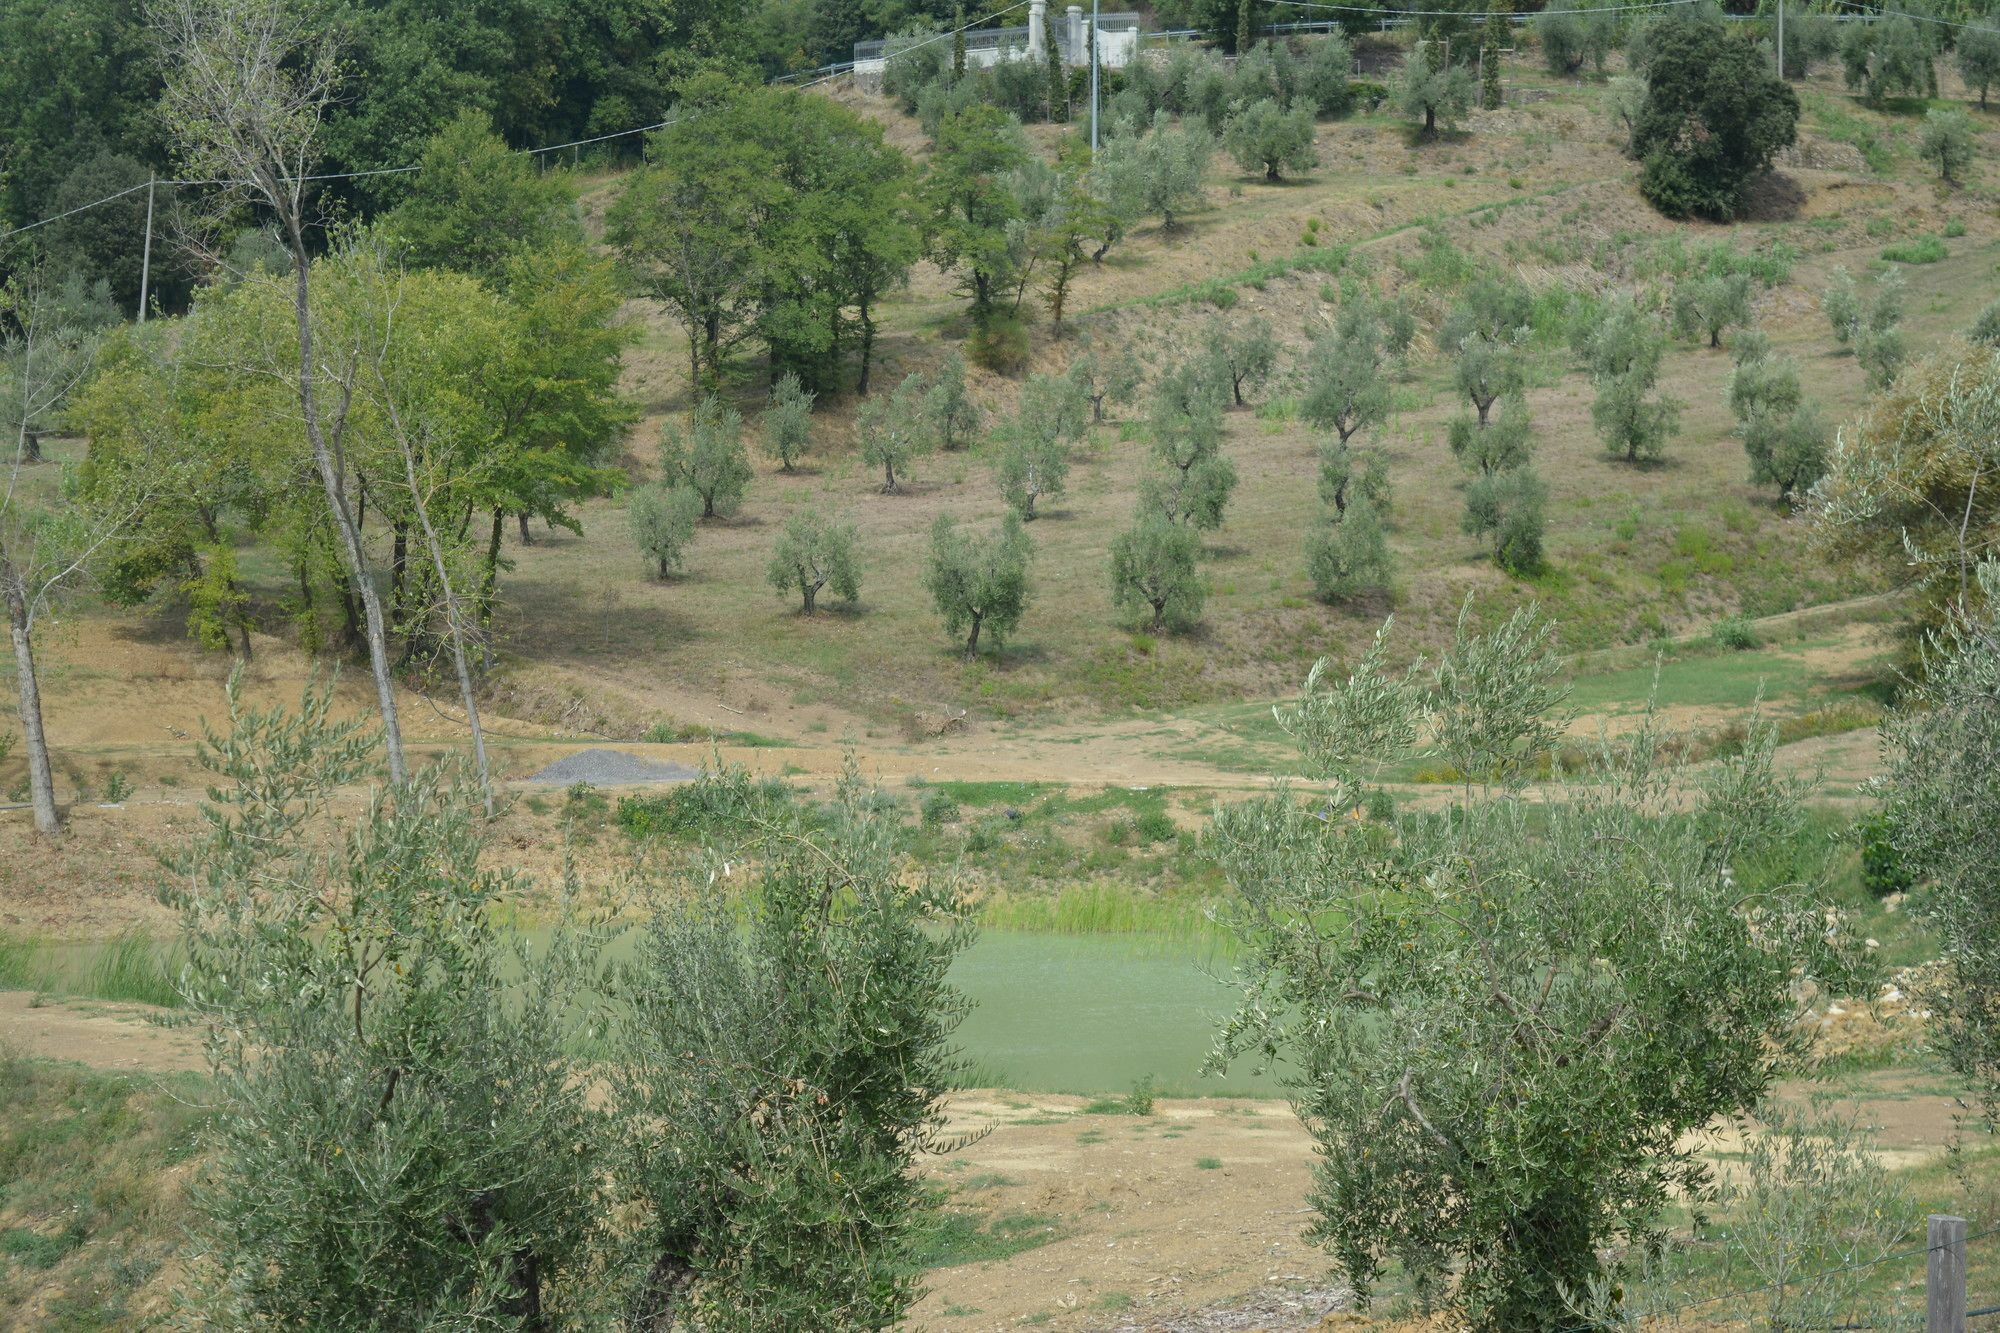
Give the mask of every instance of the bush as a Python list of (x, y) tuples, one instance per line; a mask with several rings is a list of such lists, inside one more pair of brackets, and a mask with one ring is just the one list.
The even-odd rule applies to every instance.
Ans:
[(1711, 628), (1710, 637), (1717, 646), (1732, 651), (1743, 651), (1761, 647), (1761, 642), (1751, 622), (1743, 616), (1729, 616), (1717, 621)]
[(1797, 94), (1771, 71), (1752, 44), (1734, 39), (1717, 24), (1689, 14), (1674, 14), (1649, 26), (1646, 48), (1647, 95), (1632, 136), (1632, 149), (1643, 163), (1640, 190), (1662, 212), (1671, 217), (1699, 216), (1725, 222), (1737, 216), (1749, 179), (1767, 170), (1776, 152), (1794, 141), (1799, 113)]
[[(1983, 309), (1967, 335), (1970, 340), (1991, 347), (2000, 346), (2000, 300), (1996, 300)], [(0, 758), (4, 758), (4, 752), (0, 752)]]
[(926, 794), (921, 805), (921, 820), (926, 827), (935, 828), (958, 821), (961, 813), (959, 804), (949, 793), (941, 789), (933, 789)]
[(975, 331), (968, 344), (970, 358), (978, 365), (997, 374), (1011, 376), (1019, 373), (1026, 365), (1031, 352), (1031, 339), (1025, 322), (1016, 315), (994, 312), (986, 317)]
[(1893, 893), (1908, 893), (1914, 886), (1914, 880), (1895, 843), (1895, 828), (1887, 811), (1877, 811), (1857, 822), (1856, 831), (1860, 848), (1862, 881), (1865, 887), (1876, 896), (1883, 897)]
[(1911, 241), (1897, 244), (1884, 249), (1881, 256), (1885, 261), (1908, 264), (1925, 264), (1939, 262), (1949, 257), (1949, 250), (1940, 238), (1934, 235), (1926, 235)]

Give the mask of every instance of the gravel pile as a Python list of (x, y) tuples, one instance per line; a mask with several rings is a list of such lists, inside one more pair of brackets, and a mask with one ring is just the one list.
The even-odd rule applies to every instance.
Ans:
[(581, 782), (597, 786), (687, 782), (700, 777), (699, 771), (678, 763), (654, 761), (610, 749), (594, 748), (565, 756), (524, 779), (532, 783), (566, 787)]

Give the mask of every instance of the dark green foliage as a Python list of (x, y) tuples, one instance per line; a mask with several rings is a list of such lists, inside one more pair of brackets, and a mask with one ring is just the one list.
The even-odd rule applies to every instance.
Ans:
[(1730, 220), (1740, 211), (1749, 180), (1767, 170), (1775, 153), (1793, 142), (1800, 110), (1796, 94), (1769, 70), (1756, 47), (1723, 31), (1719, 25), (1691, 17), (1676, 16), (1654, 21), (1648, 33), (1646, 74), (1648, 94), (1632, 134), (1632, 149), (1642, 163), (1640, 190), (1667, 216)]
[(1878, 896), (1909, 892), (1914, 886), (1914, 880), (1895, 844), (1895, 829), (1887, 812), (1877, 811), (1858, 821), (1855, 830), (1860, 845), (1862, 882), (1869, 891)]
[(858, 355), (857, 387), (865, 387), (872, 362), (875, 309), (883, 295), (900, 284), (917, 255), (918, 235), (908, 216), (909, 160), (883, 141), (881, 129), (824, 97), (705, 79), (689, 86), (681, 118), (652, 137), (648, 166), (633, 174), (606, 218), (606, 234), (647, 292), (671, 308), (689, 340), (690, 367), (698, 380), (712, 388), (729, 357), (747, 340), (762, 341), (778, 368), (793, 371), (808, 390), (828, 386), (850, 350)]
[[(755, 1330), (890, 1328), (919, 1294), (922, 1237), (937, 1200), (913, 1169), (918, 1156), (949, 1147), (941, 1099), (961, 1077), (951, 1038), (967, 1004), (945, 981), (951, 962), (973, 939), (968, 903), (951, 880), (906, 881), (898, 851), (897, 820), (850, 766), (825, 810), (767, 801), (740, 771), (710, 776), (711, 857), (660, 897), (636, 959), (617, 976), (623, 1011), (609, 1075), (620, 1110), (648, 1128), (630, 1136), (615, 1176), (643, 1210), (632, 1242), (645, 1277), (629, 1312), (639, 1326)], [(755, 890), (739, 894), (719, 872), (723, 856), (755, 865)]]
[(1981, 24), (1964, 28), (1956, 35), (1955, 46), (1961, 76), (1968, 87), (1977, 91), (1981, 110), (1987, 107), (1989, 90), (2000, 78), (2000, 29)]
[(1019, 204), (1007, 186), (1006, 175), (1026, 161), (1027, 151), (1020, 127), (1006, 112), (994, 107), (974, 104), (948, 115), (937, 129), (929, 170), (920, 189), (927, 253), (940, 268), (957, 273), (972, 298), (975, 315), (985, 317), (1011, 273), (1014, 261), (1009, 244), (1008, 229), (1020, 216)]

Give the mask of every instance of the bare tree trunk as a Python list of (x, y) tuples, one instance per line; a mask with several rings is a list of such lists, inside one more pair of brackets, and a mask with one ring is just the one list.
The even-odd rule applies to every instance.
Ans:
[(347, 503), (344, 478), (322, 431), (319, 410), (309, 284), (309, 258), (300, 221), (295, 211), (286, 210), (295, 273), (294, 302), (299, 341), (299, 396), (307, 437), (341, 541), (341, 551), (363, 608), (366, 637), (376, 689), (391, 783), (400, 786), (408, 779), (380, 597), (370, 577), (357, 526)]
[(476, 768), (488, 819), (496, 812), (489, 765), (471, 671), (466, 657), (463, 609), (448, 572), (442, 545), (430, 518), (415, 466), (414, 450), (385, 387), (384, 400), (397, 435), (414, 512), (435, 573), (438, 578), (444, 602), (452, 658), (471, 734)]
[(42, 717), (26, 597), (13, 568), (0, 563), (0, 582), (4, 582), (12, 639), (18, 670), (19, 709), (25, 740), (35, 831), (50, 837), (60, 832), (60, 819), (55, 800), (49, 755)]
[(533, 540), (530, 528), (529, 515), (525, 510), (517, 514), (519, 538), (523, 545), (531, 545)]

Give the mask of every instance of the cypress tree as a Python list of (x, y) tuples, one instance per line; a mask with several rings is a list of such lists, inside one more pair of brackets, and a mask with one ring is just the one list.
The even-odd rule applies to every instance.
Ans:
[(955, 10), (952, 61), (953, 82), (957, 83), (965, 78), (967, 66), (967, 56), (965, 30), (966, 25), (964, 7), (961, 3)]
[(1068, 79), (1060, 47), (1053, 33), (1048, 33), (1045, 40), (1048, 63), (1048, 97), (1049, 107), (1048, 118), (1052, 123), (1067, 119)]
[(1506, 21), (1497, 9), (1489, 13), (1485, 23), (1482, 56), (1482, 107), (1487, 110), (1498, 110), (1503, 102), (1500, 72), (1500, 53), (1506, 36)]
[(1254, 25), (1253, 20), (1254, 0), (1239, 0), (1238, 23), (1235, 44), (1235, 53), (1239, 55), (1247, 54), (1252, 49)]

